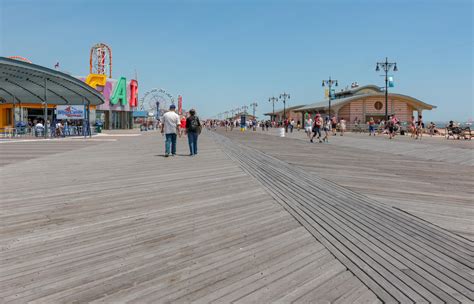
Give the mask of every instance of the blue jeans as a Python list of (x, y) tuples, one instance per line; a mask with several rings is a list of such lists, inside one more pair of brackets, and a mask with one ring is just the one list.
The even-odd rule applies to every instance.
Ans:
[(168, 155), (170, 154), (170, 147), (171, 149), (171, 154), (175, 155), (176, 153), (176, 144), (177, 134), (173, 133), (169, 134), (165, 134), (166, 138), (165, 145), (165, 154)]
[(320, 136), (321, 138), (321, 132), (320, 127), (314, 127), (313, 130), (313, 135), (314, 133), (313, 137), (315, 137), (317, 134), (319, 139)]
[(188, 142), (191, 156), (192, 155), (196, 155), (197, 153), (197, 147), (198, 133), (196, 132), (188, 132)]

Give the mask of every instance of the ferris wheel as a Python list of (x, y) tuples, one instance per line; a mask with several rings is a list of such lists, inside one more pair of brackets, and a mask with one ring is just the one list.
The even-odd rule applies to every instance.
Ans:
[(156, 118), (160, 118), (168, 109), (170, 105), (175, 103), (174, 97), (163, 89), (157, 89), (155, 88), (145, 93), (141, 99), (140, 98), (139, 109), (142, 111), (147, 111), (153, 114)]

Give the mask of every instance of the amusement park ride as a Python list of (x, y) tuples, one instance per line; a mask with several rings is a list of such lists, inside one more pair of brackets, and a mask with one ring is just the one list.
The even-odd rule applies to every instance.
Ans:
[(175, 104), (174, 97), (163, 89), (154, 88), (147, 92), (146, 92), (140, 100), (140, 104), (139, 107), (141, 111), (147, 111), (153, 114), (154, 117), (158, 119), (166, 112), (171, 104)]
[[(87, 79), (86, 82), (100, 91), (105, 85), (107, 78), (112, 78), (112, 49), (107, 45), (103, 43), (98, 43), (91, 47), (90, 56), (90, 74)], [(175, 103), (174, 97), (163, 89), (158, 89), (154, 88), (144, 94), (140, 100), (139, 104), (130, 102), (130, 106), (137, 107), (142, 111), (147, 111), (157, 118), (161, 117), (164, 112), (168, 109), (169, 105)], [(130, 89), (132, 90), (131, 95), (136, 98), (138, 84), (136, 80), (132, 80)], [(113, 97), (116, 95), (114, 91), (111, 101), (112, 104), (116, 104), (117, 100)], [(179, 112), (181, 112), (181, 102), (179, 103)], [(180, 102), (183, 98), (179, 95)]]
[[(121, 77), (116, 81), (112, 80), (112, 48), (103, 43), (98, 43), (93, 45), (90, 51), (90, 73), (85, 80), (87, 84), (104, 94), (104, 96), (111, 106), (125, 106), (127, 105), (132, 108), (138, 106), (138, 82), (133, 79), (128, 82), (128, 85), (125, 77)], [(110, 90), (107, 90), (107, 86), (114, 87), (110, 96)]]
[(112, 78), (112, 52), (111, 48), (107, 45), (103, 43), (98, 43), (91, 47), (90, 56), (90, 74), (96, 74), (105, 75), (109, 78)]
[[(158, 119), (166, 112), (171, 104), (175, 104), (175, 99), (172, 94), (163, 89), (154, 88), (145, 93), (142, 98), (138, 101), (138, 83), (136, 79), (127, 80), (124, 76), (117, 79), (112, 79), (112, 70), (113, 66), (112, 59), (112, 48), (104, 43), (96, 43), (90, 48), (89, 69), (89, 75), (81, 79), (95, 89), (102, 93), (106, 102), (104, 105), (98, 106), (97, 110), (105, 111), (109, 111), (109, 116), (112, 115), (111, 111), (131, 111), (138, 109), (142, 111), (146, 111)], [(31, 63), (29, 59), (19, 56), (11, 56), (9, 58)], [(182, 96), (178, 96), (178, 113), (182, 114)], [(56, 70), (59, 66), (59, 61), (55, 66)]]

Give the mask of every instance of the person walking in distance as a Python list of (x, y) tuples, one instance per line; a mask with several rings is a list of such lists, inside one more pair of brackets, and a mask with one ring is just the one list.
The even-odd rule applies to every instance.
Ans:
[(374, 117), (370, 117), (370, 119), (368, 123), (369, 129), (369, 136), (375, 136), (375, 122), (373, 118)]
[(172, 156), (176, 156), (176, 145), (177, 135), (181, 136), (180, 135), (180, 119), (179, 115), (175, 113), (176, 106), (173, 104), (171, 104), (168, 112), (163, 115), (163, 121), (161, 127), (161, 133), (166, 136), (165, 147), (165, 157), (169, 156), (171, 151)]
[(186, 131), (187, 133), (190, 152), (190, 156), (192, 156), (197, 155), (198, 149), (198, 137), (201, 132), (201, 123), (199, 119), (196, 115), (196, 113), (195, 109), (191, 109), (189, 112), (189, 116), (186, 120)]
[(337, 120), (336, 116), (332, 116), (331, 121), (331, 128), (334, 136), (336, 136), (337, 126)]
[(321, 129), (323, 125), (323, 120), (318, 112), (315, 117), (313, 129), (313, 134), (310, 140), (310, 142), (313, 142), (314, 137), (318, 136), (317, 138), (321, 144), (321, 142), (322, 142), (320, 138), (321, 138)]
[(416, 121), (414, 116), (411, 116), (410, 125), (411, 138), (415, 138), (416, 134)]
[(329, 143), (328, 142), (328, 138), (331, 125), (331, 121), (329, 116), (326, 116), (323, 125), (323, 129), (324, 133), (323, 142)]
[(181, 116), (180, 125), (181, 135), (183, 135), (186, 129), (186, 120), (187, 120), (185, 115), (183, 115)]
[(305, 128), (305, 131), (309, 139), (310, 138), (311, 140), (312, 131), (313, 121), (310, 115), (307, 115), (307, 119), (306, 117), (304, 124)]
[(343, 136), (346, 130), (346, 122), (343, 117), (341, 117), (340, 122), (340, 136)]
[(416, 138), (414, 139), (418, 139), (419, 138), (421, 140), (423, 134), (424, 124), (421, 115), (418, 115), (418, 121), (416, 123)]
[(392, 116), (389, 116), (389, 119), (387, 121), (387, 125), (389, 137), (389, 139), (391, 139), (395, 137), (395, 124), (393, 118), (392, 120)]

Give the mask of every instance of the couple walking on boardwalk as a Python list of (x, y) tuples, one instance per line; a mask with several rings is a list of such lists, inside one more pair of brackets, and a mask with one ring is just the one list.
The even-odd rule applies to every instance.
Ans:
[[(324, 142), (328, 142), (328, 137), (331, 126), (331, 121), (328, 115), (324, 120), (319, 113), (317, 114), (316, 114), (312, 128), (313, 135), (311, 137), (310, 135), (312, 119), (309, 117), (306, 123), (306, 131), (308, 135), (310, 138), (310, 142), (314, 143), (313, 142), (314, 137), (316, 137), (316, 135), (320, 143), (324, 141)], [(323, 130), (325, 134), (325, 135), (321, 141), (321, 130)]]
[[(176, 155), (176, 146), (177, 136), (181, 137), (181, 123), (179, 115), (175, 113), (176, 108), (174, 104), (171, 104), (168, 112), (163, 115), (161, 127), (161, 133), (166, 136), (165, 145), (165, 157), (168, 157), (171, 152), (172, 157)], [(190, 156), (193, 156), (197, 154), (197, 147), (198, 137), (201, 132), (201, 123), (199, 119), (196, 115), (196, 111), (192, 108), (189, 112), (189, 115), (186, 119), (184, 128), (186, 133), (188, 137), (188, 141), (190, 152)]]

